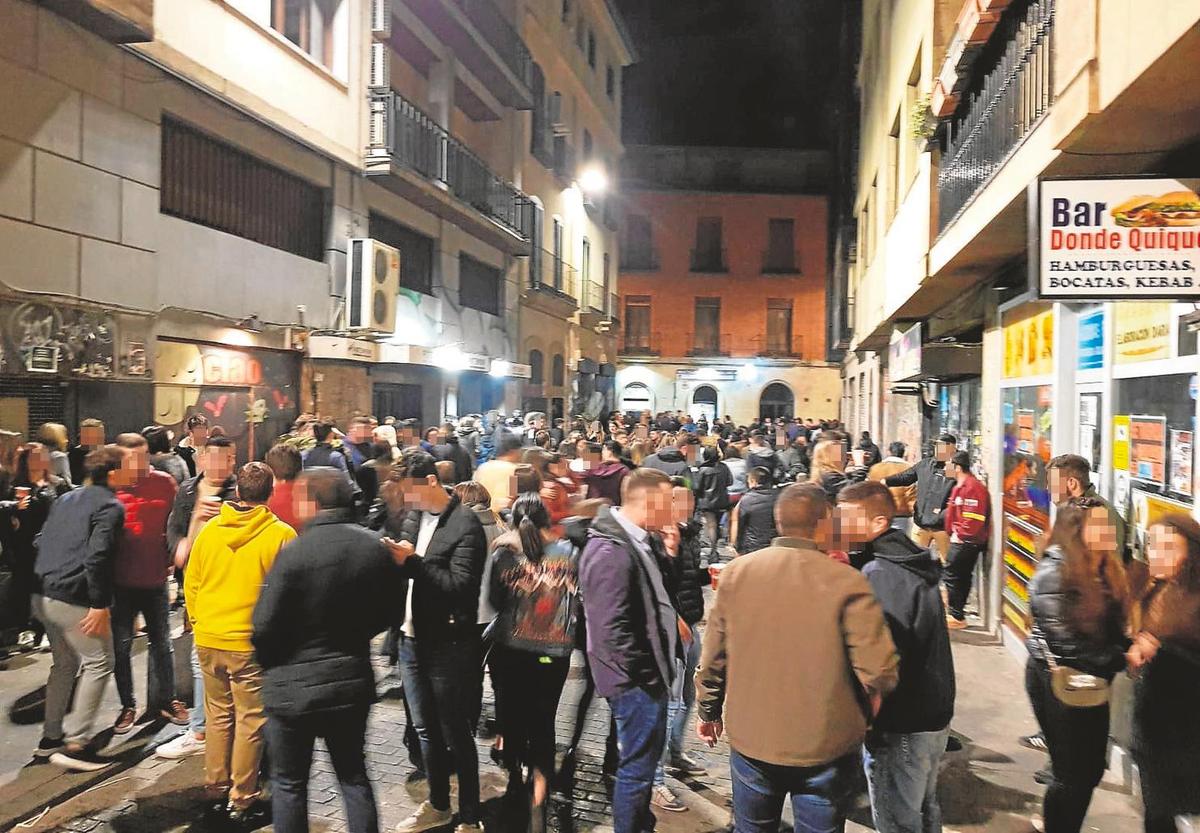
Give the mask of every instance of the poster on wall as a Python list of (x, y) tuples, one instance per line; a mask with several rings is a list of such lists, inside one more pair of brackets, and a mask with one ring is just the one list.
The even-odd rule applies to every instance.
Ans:
[(1131, 415), (1129, 427), (1129, 470), (1134, 479), (1159, 485), (1165, 484), (1166, 443), (1167, 437), (1166, 421), (1165, 417), (1145, 415)]
[(1019, 410), (1018, 415), (1018, 441), (1017, 448), (1021, 453), (1032, 454), (1034, 450), (1035, 428), (1035, 412), (1031, 410)]
[(1171, 354), (1171, 341), (1170, 334), (1174, 305), (1166, 302), (1127, 302), (1114, 305), (1114, 320), (1115, 364), (1128, 364), (1169, 358)]
[(1129, 511), (1130, 479), (1128, 473), (1124, 471), (1116, 471), (1114, 474), (1114, 497), (1113, 504), (1120, 516), (1127, 521), (1129, 520)]
[(1192, 496), (1193, 440), (1193, 432), (1171, 429), (1170, 434), (1170, 472), (1169, 489), (1174, 492), (1188, 496)]
[(1053, 373), (1053, 348), (1054, 314), (1052, 308), (1037, 306), (1027, 309), (1023, 307), (1017, 311), (1024, 315), (1014, 315), (1011, 320), (1006, 312), (1002, 329), (1004, 342), (1004, 374), (1006, 378), (1022, 378), (1046, 375)]
[(1042, 298), (1059, 300), (1144, 299), (1185, 299), (1200, 296), (1200, 181), (1159, 178), (1101, 178), (1044, 180), (1039, 183), (1039, 237), (1038, 292)]
[(1130, 417), (1126, 415), (1119, 415), (1114, 417), (1113, 445), (1113, 470), (1125, 472), (1129, 470), (1130, 449), (1129, 445), (1130, 433)]
[(1147, 528), (1168, 514), (1182, 514), (1190, 516), (1192, 509), (1190, 504), (1167, 498), (1134, 488), (1131, 495), (1132, 515), (1130, 522), (1133, 529), (1133, 543), (1135, 554), (1141, 555), (1140, 560), (1144, 560), (1146, 534)]
[(1078, 334), (1077, 370), (1089, 370), (1102, 368), (1104, 361), (1104, 350), (1105, 346), (1104, 333), (1105, 312), (1102, 307), (1079, 317), (1077, 326)]

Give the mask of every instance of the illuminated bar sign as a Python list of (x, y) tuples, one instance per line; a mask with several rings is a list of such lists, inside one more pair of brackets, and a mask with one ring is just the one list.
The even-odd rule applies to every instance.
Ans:
[(1132, 178), (1100, 178), (1092, 179), (1046, 179), (1038, 184), (1038, 264), (1037, 269), (1039, 297), (1058, 300), (1195, 299), (1200, 292), (1200, 179)]

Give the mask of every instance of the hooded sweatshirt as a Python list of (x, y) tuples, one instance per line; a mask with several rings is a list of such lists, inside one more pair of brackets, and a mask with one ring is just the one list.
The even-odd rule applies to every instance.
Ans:
[(252, 614), (266, 577), (280, 549), (296, 537), (295, 531), (279, 519), (264, 505), (248, 506), (227, 502), (222, 505), (219, 515), (203, 527), (193, 544), (185, 576), (185, 594), (188, 601), (187, 609), (193, 625), (195, 643), (198, 647), (237, 652), (251, 652)]
[(873, 560), (862, 569), (881, 605), (900, 659), (900, 680), (896, 689), (885, 699), (881, 710), (873, 725), (873, 730), (903, 734), (939, 731), (948, 726), (953, 715), (956, 690), (954, 667), (939, 585), (942, 566), (932, 555), (899, 531), (890, 530), (866, 546)]
[(610, 461), (601, 463), (583, 473), (582, 478), (587, 487), (587, 499), (605, 498), (613, 505), (621, 505), (621, 485), (629, 470), (624, 464), (618, 461)]

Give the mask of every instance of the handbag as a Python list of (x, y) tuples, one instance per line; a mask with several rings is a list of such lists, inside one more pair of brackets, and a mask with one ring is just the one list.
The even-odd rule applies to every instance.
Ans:
[(1111, 685), (1107, 680), (1057, 662), (1047, 643), (1042, 639), (1043, 652), (1051, 673), (1051, 689), (1055, 696), (1063, 705), (1073, 708), (1090, 708), (1108, 704), (1111, 694)]

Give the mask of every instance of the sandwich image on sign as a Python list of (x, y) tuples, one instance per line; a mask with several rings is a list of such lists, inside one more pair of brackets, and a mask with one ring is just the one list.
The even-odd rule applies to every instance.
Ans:
[(1135, 196), (1111, 209), (1111, 214), (1118, 225), (1126, 227), (1183, 227), (1200, 226), (1200, 196), (1190, 190), (1168, 192), (1158, 197), (1146, 195)]

